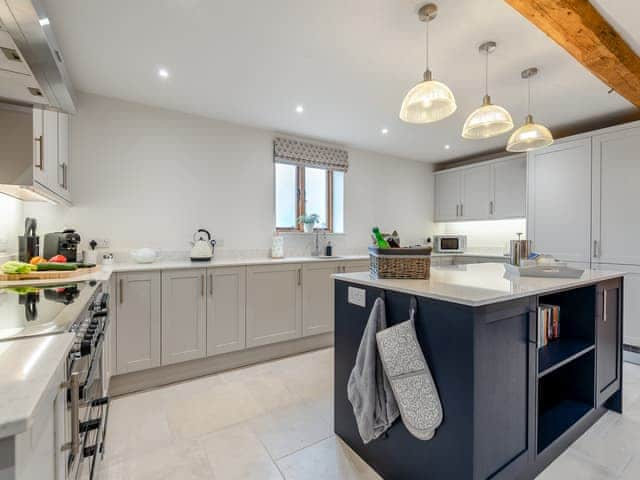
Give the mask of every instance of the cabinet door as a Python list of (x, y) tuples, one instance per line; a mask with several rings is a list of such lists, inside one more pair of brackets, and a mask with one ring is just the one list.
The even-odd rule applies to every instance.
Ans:
[(204, 269), (186, 269), (180, 270), (163, 271), (162, 277), (162, 365), (172, 364), (204, 357), (206, 350), (206, 278)]
[(302, 266), (298, 264), (285, 264), (276, 266), (256, 266), (247, 268), (247, 292), (246, 333), (247, 347), (251, 347), (299, 338), (302, 334)]
[(440, 173), (435, 176), (435, 221), (454, 221), (459, 219), (460, 189), (460, 175), (459, 171)]
[(43, 110), (43, 116), (42, 143), (40, 163), (43, 174), (40, 183), (48, 189), (55, 193), (59, 193), (60, 190), (58, 182), (58, 113), (53, 111)]
[(460, 212), (462, 219), (467, 220), (484, 220), (489, 218), (491, 195), (491, 165), (481, 165), (476, 167), (466, 168), (462, 171), (462, 190)]
[(621, 288), (618, 280), (613, 280), (599, 285), (596, 305), (597, 339), (596, 350), (597, 366), (598, 405), (602, 404), (620, 387), (621, 347), (620, 324), (621, 316)]
[(340, 271), (342, 266), (346, 272), (346, 265), (342, 265), (331, 262), (327, 264), (310, 263), (303, 266), (302, 272), (303, 294), (303, 311), (302, 315), (303, 327), (302, 336), (309, 336), (333, 331), (334, 327), (333, 288), (333, 281), (331, 275)]
[(58, 152), (57, 175), (57, 181), (58, 193), (64, 198), (69, 201), (71, 200), (69, 181), (69, 115), (62, 113), (58, 113)]
[(246, 331), (246, 267), (234, 267), (232, 268), (219, 268), (209, 269), (207, 273), (207, 355), (214, 355), (244, 349), (246, 345), (245, 335)]
[(492, 164), (492, 192), (493, 196), (490, 206), (490, 215), (492, 219), (522, 218), (526, 217), (526, 156), (521, 156)]
[(160, 362), (161, 307), (160, 272), (144, 272), (140, 273), (121, 273), (117, 275), (118, 285), (117, 293), (116, 356), (117, 373), (122, 374), (159, 366)]
[(528, 160), (528, 175), (529, 195), (527, 223), (528, 237), (533, 241), (535, 252), (554, 255), (558, 260), (581, 262), (589, 262), (591, 255), (591, 146), (590, 139), (581, 140), (557, 144), (550, 147), (529, 153)]
[(637, 244), (640, 237), (640, 224), (637, 220), (637, 209), (640, 204), (640, 190), (636, 182), (640, 177), (640, 129), (639, 127), (593, 137), (593, 239), (596, 243), (593, 248), (593, 260), (597, 262), (640, 265), (640, 252)]
[(640, 267), (634, 266), (627, 266), (604, 264), (595, 264), (591, 267), (596, 270), (613, 271), (618, 271), (624, 273), (623, 298), (623, 344), (640, 348)]
[(361, 261), (359, 259), (358, 261), (344, 262), (342, 271), (345, 273), (366, 272), (370, 271), (368, 270), (370, 265), (368, 260)]

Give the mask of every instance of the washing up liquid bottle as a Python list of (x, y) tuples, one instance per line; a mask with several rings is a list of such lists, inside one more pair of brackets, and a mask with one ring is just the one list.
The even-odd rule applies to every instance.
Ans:
[(375, 237), (378, 247), (378, 248), (385, 249), (390, 248), (390, 246), (388, 242), (382, 236), (378, 227), (373, 227), (372, 231)]

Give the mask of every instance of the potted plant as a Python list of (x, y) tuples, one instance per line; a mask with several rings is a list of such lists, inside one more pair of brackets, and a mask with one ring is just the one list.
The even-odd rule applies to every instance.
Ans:
[(319, 215), (314, 213), (313, 214), (300, 216), (297, 220), (298, 224), (302, 224), (304, 228), (304, 233), (312, 233), (316, 224), (319, 223)]

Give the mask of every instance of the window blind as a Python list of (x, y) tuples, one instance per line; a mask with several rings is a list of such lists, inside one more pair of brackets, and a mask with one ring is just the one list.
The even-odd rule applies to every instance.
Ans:
[(328, 169), (346, 172), (348, 169), (348, 153), (346, 150), (285, 138), (274, 138), (274, 162), (279, 163), (284, 163), (303, 166)]

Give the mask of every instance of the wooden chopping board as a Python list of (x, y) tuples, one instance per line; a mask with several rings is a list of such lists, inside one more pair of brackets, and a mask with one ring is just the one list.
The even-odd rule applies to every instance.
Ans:
[(8, 274), (0, 273), (0, 281), (11, 281), (34, 280), (45, 280), (68, 279), (93, 273), (100, 270), (100, 266), (99, 265), (89, 268), (79, 268), (75, 270), (67, 271), (43, 271), (39, 272), (37, 271), (21, 274)]

